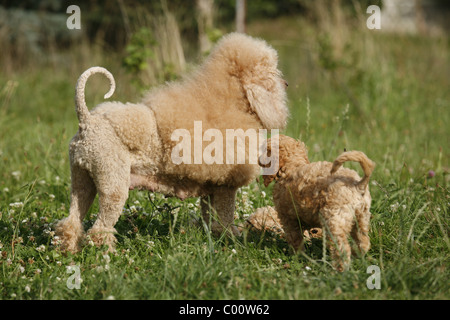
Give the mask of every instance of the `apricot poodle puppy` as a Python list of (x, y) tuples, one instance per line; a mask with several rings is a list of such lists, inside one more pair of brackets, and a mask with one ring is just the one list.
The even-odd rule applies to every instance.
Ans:
[[(272, 143), (268, 143), (268, 154), (278, 152), (278, 170), (276, 174), (264, 176), (264, 183), (267, 187), (274, 179), (276, 182), (273, 189), (273, 199), (286, 239), (295, 251), (303, 249), (303, 230), (317, 227), (322, 228), (322, 232), (326, 237), (335, 268), (340, 271), (346, 270), (350, 262), (351, 249), (348, 239), (349, 234), (355, 240), (359, 252), (366, 253), (370, 247), (369, 230), (371, 197), (368, 184), (375, 165), (364, 153), (357, 151), (343, 152), (333, 163), (327, 162), (309, 162), (305, 144), (290, 137), (281, 135), (277, 137), (279, 141), (278, 148), (273, 148)], [(362, 180), (355, 171), (340, 166), (347, 161), (354, 161), (359, 162), (364, 172)], [(267, 163), (263, 154), (260, 158), (260, 165)]]
[[(253, 129), (281, 129), (285, 127), (288, 116), (286, 101), (286, 83), (277, 67), (278, 59), (277, 52), (264, 41), (246, 35), (233, 33), (222, 38), (202, 65), (196, 71), (179, 81), (165, 84), (148, 92), (139, 103), (106, 102), (89, 111), (85, 102), (84, 91), (87, 80), (93, 73), (101, 73), (108, 77), (112, 87), (105, 98), (110, 97), (114, 91), (115, 85), (113, 76), (104, 68), (96, 67), (89, 69), (80, 76), (76, 89), (76, 111), (79, 122), (79, 130), (70, 143), (71, 189), (71, 200), (69, 216), (58, 223), (56, 229), (63, 249), (74, 252), (80, 250), (80, 242), (84, 237), (82, 222), (96, 195), (99, 195), (99, 211), (97, 219), (88, 234), (93, 242), (98, 245), (107, 244), (112, 251), (116, 242), (114, 227), (122, 212), (130, 189), (138, 188), (184, 199), (190, 197), (202, 197), (201, 206), (203, 218), (213, 232), (240, 232), (234, 225), (235, 194), (238, 188), (249, 183), (258, 175), (260, 168), (257, 162), (234, 163), (197, 161), (195, 155), (202, 154), (209, 145), (201, 141), (210, 128), (218, 131), (225, 137), (228, 129), (242, 130)], [(189, 150), (176, 150), (180, 140), (189, 146)], [(191, 145), (194, 150), (191, 155)]]

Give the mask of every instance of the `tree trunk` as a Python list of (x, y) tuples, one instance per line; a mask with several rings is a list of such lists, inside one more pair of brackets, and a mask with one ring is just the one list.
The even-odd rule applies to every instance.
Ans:
[(196, 0), (197, 12), (197, 20), (198, 24), (199, 40), (200, 50), (202, 54), (210, 51), (212, 47), (212, 44), (208, 36), (208, 32), (212, 30), (213, 24), (214, 0)]
[(236, 0), (236, 31), (241, 33), (245, 33), (246, 31), (246, 22), (245, 24), (246, 16), (246, 0)]

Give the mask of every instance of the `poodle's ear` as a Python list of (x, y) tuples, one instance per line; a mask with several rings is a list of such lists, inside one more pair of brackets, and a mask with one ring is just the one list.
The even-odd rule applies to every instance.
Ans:
[(243, 86), (250, 104), (252, 111), (256, 113), (259, 118), (266, 129), (284, 129), (286, 125), (289, 113), (286, 104), (285, 82), (280, 76), (271, 73), (264, 75), (264, 70), (260, 73), (261, 75), (254, 78), (247, 79), (246, 83)]
[(286, 125), (289, 112), (286, 103), (286, 87), (287, 83), (281, 78), (281, 73), (278, 69), (278, 55), (275, 49), (274, 49), (264, 41), (260, 39), (256, 39), (240, 33), (232, 33), (225, 36), (220, 40), (208, 59), (211, 68), (216, 69), (216, 61), (223, 61), (218, 66), (225, 69), (228, 75), (239, 79), (248, 101), (250, 105), (250, 112), (256, 114), (263, 125), (265, 129), (284, 129)]

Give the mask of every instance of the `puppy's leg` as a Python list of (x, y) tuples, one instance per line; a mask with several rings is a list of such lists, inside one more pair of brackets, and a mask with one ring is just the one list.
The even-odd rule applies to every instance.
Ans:
[(95, 245), (100, 246), (104, 244), (108, 245), (110, 252), (114, 250), (116, 239), (114, 235), (116, 231), (114, 227), (120, 216), (126, 201), (128, 197), (128, 193), (130, 184), (130, 166), (129, 161), (125, 161), (115, 160), (118, 162), (105, 161), (97, 174), (96, 184), (99, 196), (99, 205), (100, 207), (97, 219), (92, 227), (88, 232), (89, 237), (93, 241)]
[(333, 261), (333, 266), (340, 272), (348, 270), (351, 258), (351, 248), (348, 239), (352, 226), (352, 220), (353, 214), (351, 210), (343, 209), (329, 210), (327, 209), (322, 212), (323, 229), (326, 229), (327, 242)]
[(241, 235), (237, 227), (233, 225), (234, 221), (235, 203), (236, 189), (224, 187), (216, 187), (211, 196), (202, 197), (201, 200), (202, 216), (207, 225), (209, 225), (212, 232), (216, 234), (221, 234), (224, 230), (230, 231), (235, 235)]
[(87, 171), (78, 167), (79, 166), (72, 165), (71, 170), (71, 200), (69, 216), (58, 222), (55, 231), (61, 242), (61, 249), (69, 251), (73, 253), (79, 251), (79, 245), (84, 234), (82, 222), (96, 195), (96, 190), (95, 185)]
[(292, 216), (288, 214), (282, 212), (277, 209), (282, 227), (285, 233), (286, 240), (289, 244), (293, 248), (295, 252), (304, 251), (304, 243), (303, 234), (299, 218), (296, 215)]
[(351, 254), (351, 249), (347, 238), (347, 234), (339, 232), (333, 233), (327, 233), (327, 239), (329, 247), (333, 261), (333, 265), (335, 269), (341, 272), (348, 270), (350, 264)]
[(369, 236), (370, 218), (371, 214), (368, 208), (364, 208), (363, 210), (356, 210), (355, 214), (356, 216), (356, 222), (352, 229), (351, 236), (355, 241), (358, 247), (358, 252), (353, 252), (353, 254), (365, 254), (370, 248), (370, 240)]

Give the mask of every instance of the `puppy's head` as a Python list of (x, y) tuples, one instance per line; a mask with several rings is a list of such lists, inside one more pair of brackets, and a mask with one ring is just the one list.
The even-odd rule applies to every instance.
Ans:
[(282, 74), (278, 68), (278, 55), (276, 51), (264, 41), (239, 33), (232, 33), (225, 36), (220, 40), (211, 54), (212, 59), (218, 59), (223, 60), (228, 69), (228, 74), (232, 77), (236, 77), (240, 82), (251, 109), (249, 111), (256, 114), (266, 129), (283, 129), (286, 125), (289, 113), (286, 103), (286, 92), (287, 82), (282, 78)]
[(267, 187), (273, 180), (277, 180), (285, 176), (285, 172), (287, 164), (293, 164), (298, 166), (309, 163), (306, 147), (303, 142), (294, 139), (284, 135), (280, 135), (273, 138), (267, 139), (265, 145), (267, 152), (259, 157), (258, 163), (261, 167), (266, 168), (270, 165), (276, 164), (275, 170), (270, 174), (263, 174), (264, 184)]

